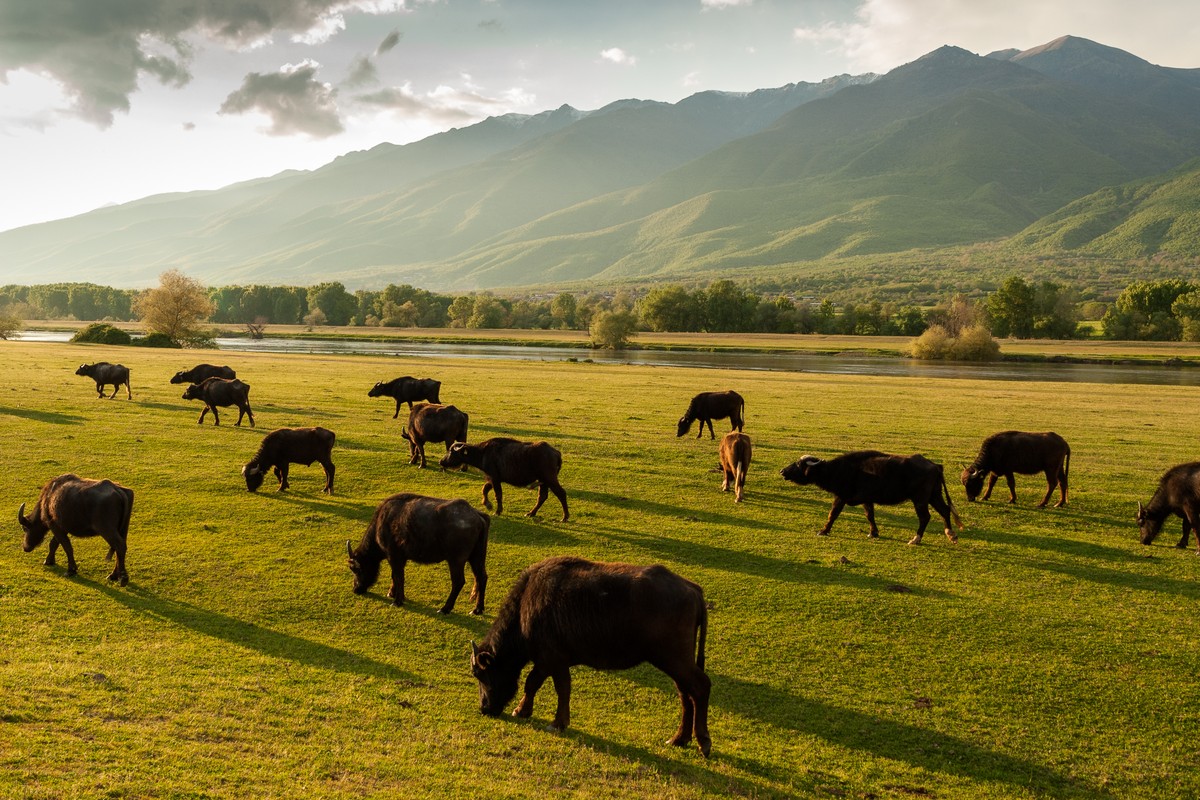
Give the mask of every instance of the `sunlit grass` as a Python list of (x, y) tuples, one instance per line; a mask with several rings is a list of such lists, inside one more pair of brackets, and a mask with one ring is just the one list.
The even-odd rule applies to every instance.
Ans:
[[(1173, 549), (1174, 530), (1150, 549), (1138, 545), (1131, 515), (1167, 466), (1198, 457), (1191, 433), (1199, 390), (1193, 388), (905, 379), (552, 363), (268, 355), (0, 343), (7, 381), (0, 389), (0, 426), (8, 475), (0, 487), (0, 507), (10, 513), (10, 547), (0, 549), (0, 797), (451, 797), (470, 796), (723, 797), (729, 796), (1190, 797), (1200, 792), (1191, 759), (1200, 706), (1196, 681), (1200, 558)], [(679, 704), (667, 678), (649, 667), (609, 674), (575, 668), (571, 729), (561, 736), (545, 732), (555, 701), (547, 684), (530, 722), (483, 718), (466, 661), (470, 641), (481, 637), (516, 574), (533, 561), (565, 552), (598, 559), (662, 563), (703, 586), (710, 603), (713, 759), (663, 744), (678, 721)], [(410, 565), (404, 609), (385, 601), (386, 578), (367, 596), (352, 595), (343, 542), (360, 536), (378, 500), (401, 490), (480, 501), (480, 476), (411, 468), (390, 403), (365, 396), (373, 382), (405, 374), (440, 378), (443, 399), (471, 413), (471, 439), (502, 435), (548, 440), (562, 451), (572, 519), (563, 525), (552, 508), (528, 520), (534, 494), (511, 488), (492, 528), (486, 619), (436, 615), (450, 584), (445, 567)], [(931, 530), (920, 548), (905, 544), (917, 524), (911, 506), (880, 509), (881, 540), (868, 540), (862, 510), (848, 508), (826, 539), (815, 536), (830, 507), (826, 494), (784, 483), (777, 470), (806, 452), (824, 456), (865, 447), (925, 455), (944, 464), (967, 529), (956, 546)], [(102, 542), (78, 539), (79, 579), (40, 564), (46, 552), (21, 553), (15, 512), (48, 478), (66, 471), (117, 480), (136, 490), (125, 590), (106, 584)], [(1058, 431), (1072, 444), (1071, 504), (1057, 511), (1032, 508), (1044, 490), (1041, 477), (1018, 477), (1018, 504), (966, 504), (954, 477), (988, 433), (1008, 428)], [(727, 387), (744, 394), (754, 453), (744, 504), (721, 492), (714, 441), (674, 436), (675, 421), (694, 392)], [(335, 495), (324, 497), (320, 467), (294, 467), (289, 493), (247, 493), (238, 472), (269, 429), (317, 424), (337, 432)], [(198, 361), (232, 364), (250, 386), (258, 429), (194, 424), (199, 411), (168, 378)], [(74, 367), (101, 358), (131, 366), (134, 400), (100, 400)]]

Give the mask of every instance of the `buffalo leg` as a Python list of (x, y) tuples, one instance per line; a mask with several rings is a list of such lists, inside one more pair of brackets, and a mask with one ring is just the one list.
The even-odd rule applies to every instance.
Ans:
[(98, 398), (100, 399), (104, 398), (105, 394), (104, 389), (104, 385), (100, 383), (96, 383), (96, 389), (98, 393)]
[(279, 479), (279, 491), (286, 491), (289, 487), (288, 474), (290, 465), (288, 463), (284, 463), (276, 468), (276, 473)]
[(952, 528), (951, 505), (940, 494), (936, 494), (929, 502), (944, 520), (944, 533), (951, 542), (957, 543), (958, 539)]
[(827, 521), (822, 530), (818, 532), (818, 535), (828, 535), (834, 523), (845, 506), (845, 501), (840, 498), (835, 497), (835, 499), (829, 513)]
[(527, 677), (522, 697), (512, 715), (520, 718), (528, 718), (532, 715), (535, 695), (549, 676), (549, 672), (542, 670), (536, 663), (531, 669)]
[(125, 566), (126, 544), (125, 539), (118, 534), (111, 536), (105, 536), (106, 541), (110, 544), (110, 556), (115, 552), (116, 558), (116, 564), (112, 572), (107, 578), (111, 581), (119, 581), (121, 586), (126, 586), (128, 582), (128, 576)]
[(393, 418), (394, 419), (398, 418), (398, 415), (402, 405), (402, 401), (397, 398), (396, 403), (395, 412)]
[(569, 514), (566, 493), (559, 483), (556, 482), (549, 487), (559, 501), (563, 509), (563, 514), (562, 521), (566, 523), (569, 519)]
[(702, 753), (708, 758), (711, 751), (711, 739), (709, 734), (707, 721), (709, 700), (711, 689), (711, 681), (705, 673), (692, 663), (680, 670), (673, 670), (667, 673), (674, 681), (680, 696), (682, 708), (680, 728), (667, 743), (674, 746), (686, 746), (692, 739), (693, 733)]
[(120, 386), (120, 384), (114, 384), (114, 389), (113, 393), (109, 396), (109, 399), (114, 399), (119, 390)]
[(1061, 507), (1066, 505), (1068, 501), (1068, 476), (1065, 467), (1060, 464), (1058, 475), (1058, 483), (1060, 490), (1060, 499), (1055, 507)]
[[(1056, 476), (1054, 471), (1049, 469), (1044, 472), (1048, 485), (1045, 495), (1037, 507), (1044, 508), (1051, 496), (1057, 484)], [(1055, 506), (1057, 507), (1062, 506), (1061, 502)]]
[(544, 503), (548, 496), (549, 490), (545, 483), (540, 483), (538, 489), (538, 494), (535, 506), (525, 515), (531, 517), (535, 517), (538, 511)]
[[(245, 408), (245, 415), (249, 418), (250, 427), (255, 427), (255, 423), (253, 415), (252, 410), (248, 404)], [(241, 418), (239, 414), (239, 425)]]
[(127, 381), (126, 383), (127, 395), (127, 399), (131, 400), (132, 399), (131, 390), (131, 386)]
[(57, 537), (52, 535), (48, 545), (48, 554), (46, 558), (43, 562), (44, 566), (56, 566), (56, 554), (59, 544)]
[(1196, 530), (1197, 548), (1197, 555), (1200, 555), (1200, 530), (1197, 526), (1198, 521), (1200, 521), (1200, 508), (1192, 504), (1188, 504), (1184, 506), (1184, 517), (1182, 525), (1183, 533), (1179, 546), (1181, 549), (1186, 547), (1189, 534), (1192, 530)]
[[(209, 410), (209, 408), (206, 404), (202, 409), (198, 419), (198, 424), (202, 424), (205, 417)], [(215, 412), (214, 415), (215, 418)]]
[(205, 410), (211, 410), (214, 420), (214, 425), (219, 427), (219, 417), (217, 407), (218, 406), (212, 405)]
[(715, 440), (715, 434), (712, 423), (712, 419), (707, 419), (703, 421), (707, 424), (707, 427), (710, 433), (710, 440)]
[[(495, 511), (496, 515), (500, 515), (502, 512), (502, 490), (500, 481), (496, 480), (491, 482), (495, 495), (496, 504)], [(486, 491), (486, 485), (485, 487), (485, 493)]]
[(722, 470), (724, 478), (721, 490), (726, 493), (729, 489), (730, 482), (735, 479), (735, 477), (728, 467), (722, 466)]
[(73, 552), (73, 548), (66, 533), (59, 536), (56, 532), (54, 535), (54, 541), (57, 541), (62, 548), (67, 558), (67, 577), (71, 577), (77, 575), (77, 567)]
[(927, 503), (919, 503), (914, 500), (914, 507), (920, 524), (914, 537), (910, 539), (909, 544), (918, 545), (920, 544), (925, 530), (931, 518)]
[(323, 492), (327, 494), (333, 494), (333, 488), (335, 469), (335, 465), (330, 461), (321, 462), (325, 473), (326, 481)]
[[(489, 493), (492, 489), (494, 487), (490, 478), (485, 481), (483, 488), (483, 503), (486, 509), (492, 510), (493, 506), (489, 498)], [(499, 497), (499, 492), (497, 492), (497, 497)]]
[(405, 579), (405, 561), (397, 558), (394, 562), (389, 558), (392, 574), (392, 585), (387, 596), (392, 599), (394, 606), (402, 606), (405, 601), (404, 587)]
[(999, 476), (994, 473), (988, 475), (988, 483), (982, 498), (984, 500), (990, 499), (990, 496)]
[(550, 726), (550, 730), (563, 731), (568, 727), (570, 719), (570, 703), (571, 681), (569, 667), (563, 667), (553, 673), (552, 677), (557, 697), (557, 706), (554, 719)]
[(1009, 504), (1016, 504), (1015, 483), (1014, 473), (1006, 473), (1004, 477), (1005, 477), (1008, 487), (1010, 493), (1010, 497), (1008, 501)]
[(878, 538), (879, 534), (878, 529), (874, 515), (874, 503), (863, 503), (863, 507), (869, 526), (869, 538)]
[(486, 550), (478, 545), (469, 562), (474, 576), (474, 584), (471, 596), (477, 603), (471, 613), (473, 615), (481, 615), (484, 610), (484, 600), (488, 577), (485, 566)]
[(439, 611), (440, 614), (449, 614), (453, 609), (456, 603), (458, 597), (465, 583), (464, 563), (455, 561), (449, 561), (448, 564), (451, 581), (451, 588), (449, 596), (443, 606)]

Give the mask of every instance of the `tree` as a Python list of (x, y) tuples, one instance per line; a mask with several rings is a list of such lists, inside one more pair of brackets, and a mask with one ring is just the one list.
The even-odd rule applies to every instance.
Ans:
[(1007, 278), (998, 290), (987, 298), (986, 307), (992, 333), (999, 337), (1029, 338), (1033, 336), (1035, 298), (1033, 289), (1022, 277), (1013, 275)]
[(7, 340), (11, 338), (23, 328), (23, 323), (21, 319), (14, 315), (6, 313), (0, 315), (0, 340)]
[(575, 295), (563, 292), (555, 296), (551, 305), (551, 316), (556, 326), (561, 329), (573, 329), (577, 323), (577, 301)]
[(703, 322), (702, 307), (702, 298), (677, 285), (653, 288), (638, 302), (638, 310), (642, 320), (653, 331), (691, 332), (700, 330)]
[(358, 300), (346, 290), (343, 284), (339, 282), (326, 282), (310, 287), (307, 296), (310, 312), (317, 309), (323, 312), (327, 325), (347, 325), (358, 309)]
[(592, 347), (599, 349), (622, 350), (627, 348), (637, 329), (637, 319), (633, 313), (625, 311), (599, 311), (593, 317), (589, 330)]
[(751, 329), (759, 297), (745, 291), (729, 280), (720, 280), (710, 284), (704, 292), (703, 306), (705, 319), (705, 329), (710, 332), (743, 332)]
[(214, 309), (204, 286), (198, 281), (185, 275), (177, 268), (161, 273), (158, 288), (146, 290), (136, 300), (134, 310), (150, 332), (163, 334), (175, 342), (180, 343), (201, 339), (203, 335), (196, 325), (211, 315)]
[(1102, 320), (1102, 326), (1106, 337), (1112, 339), (1168, 341), (1180, 339), (1183, 324), (1171, 313), (1174, 302), (1181, 296), (1194, 291), (1199, 287), (1180, 279), (1167, 279), (1158, 281), (1135, 281), (1124, 289)]

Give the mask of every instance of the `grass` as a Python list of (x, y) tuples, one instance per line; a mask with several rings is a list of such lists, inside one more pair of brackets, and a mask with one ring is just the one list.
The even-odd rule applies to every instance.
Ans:
[[(0, 549), (0, 796), (25, 797), (751, 797), (1195, 797), (1200, 776), (1191, 766), (1200, 705), (1196, 680), (1200, 559), (1175, 549), (1174, 523), (1151, 548), (1138, 545), (1131, 515), (1169, 465), (1193, 459), (1195, 388), (933, 380), (551, 363), (139, 351), (93, 346), (0, 342), (7, 378), (0, 400), (7, 480), (0, 484), (0, 509), (34, 502), (41, 483), (65, 471), (117, 480), (136, 490), (126, 589), (108, 585), (101, 541), (76, 539), (79, 578), (42, 566), (45, 550), (24, 554), (11, 516), (9, 547)], [(517, 573), (531, 562), (562, 553), (667, 566), (702, 585), (711, 604), (707, 670), (712, 678), (713, 759), (663, 744), (678, 722), (678, 703), (666, 677), (647, 666), (615, 674), (575, 668), (571, 729), (548, 734), (554, 692), (543, 689), (531, 722), (483, 718), (467, 663), (470, 641), (481, 637)], [(534, 495), (513, 488), (492, 527), (486, 619), (468, 617), (465, 594), (450, 617), (436, 615), (450, 583), (444, 566), (409, 566), (405, 608), (386, 602), (387, 572), (368, 596), (352, 595), (343, 542), (360, 536), (377, 502), (405, 490), (479, 502), (481, 478), (409, 467), (391, 404), (365, 397), (372, 383), (403, 373), (441, 378), (444, 399), (470, 412), (472, 440), (500, 434), (549, 441), (562, 449), (572, 520), (561, 524), (552, 500), (537, 519), (522, 517)], [(932, 529), (921, 547), (905, 545), (917, 523), (910, 507), (879, 509), (880, 540), (867, 540), (861, 509), (847, 509), (828, 538), (815, 537), (829, 509), (828, 495), (782, 482), (777, 470), (804, 453), (826, 456), (864, 447), (924, 454), (945, 464), (951, 481), (985, 435), (1006, 428), (1059, 431), (1073, 445), (1071, 505), (1037, 510), (1041, 477), (1018, 477), (1018, 504), (966, 504), (957, 484), (950, 488), (968, 527), (956, 546)], [(715, 442), (673, 436), (674, 422), (695, 391), (730, 387), (744, 394), (755, 453), (743, 505), (719, 491)], [(247, 493), (238, 472), (268, 430), (315, 423), (338, 434), (336, 495), (322, 496), (320, 468), (294, 468), (289, 493)], [(175, 371), (205, 360), (231, 363), (251, 386), (258, 429), (194, 424), (200, 410), (167, 381)], [(73, 367), (98, 359), (121, 360), (132, 368), (134, 399), (99, 400)]]

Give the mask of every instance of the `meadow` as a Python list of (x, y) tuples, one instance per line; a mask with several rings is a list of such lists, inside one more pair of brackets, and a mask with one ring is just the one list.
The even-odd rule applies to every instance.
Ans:
[[(550, 363), (247, 354), (1, 342), (0, 432), (5, 468), (0, 505), (9, 515), (7, 546), (0, 547), (0, 796), (29, 798), (484, 797), (1186, 798), (1200, 796), (1200, 776), (1193, 764), (1200, 725), (1200, 558), (1178, 549), (1174, 520), (1150, 548), (1139, 544), (1133, 514), (1168, 466), (1198, 458), (1193, 431), (1200, 388), (937, 380)], [(467, 660), (521, 569), (558, 553), (666, 566), (704, 587), (709, 604), (712, 758), (666, 745), (680, 710), (670, 680), (650, 667), (612, 673), (574, 669), (571, 729), (548, 733), (554, 698), (547, 683), (529, 720), (482, 717)], [(401, 490), (480, 502), (481, 476), (410, 467), (391, 399), (366, 397), (373, 382), (407, 374), (440, 378), (443, 398), (471, 414), (471, 440), (503, 435), (550, 441), (562, 451), (572, 520), (563, 524), (553, 499), (531, 520), (534, 493), (510, 487), (491, 531), (486, 614), (471, 618), (465, 591), (453, 615), (436, 614), (450, 587), (445, 565), (409, 565), (403, 609), (387, 601), (388, 570), (369, 595), (353, 595), (344, 542), (358, 541), (377, 502)], [(917, 524), (911, 505), (877, 509), (881, 538), (868, 540), (862, 509), (847, 508), (828, 537), (815, 536), (829, 510), (829, 495), (782, 481), (779, 468), (807, 453), (823, 457), (865, 447), (926, 455), (943, 464), (966, 529), (952, 545), (933, 521), (921, 547), (906, 544)], [(75, 540), (79, 577), (42, 565), (47, 548), (23, 554), (15, 511), (49, 478), (67, 471), (119, 481), (135, 490), (126, 589), (109, 584), (101, 540)], [(1057, 430), (1072, 446), (1070, 505), (1038, 510), (1043, 478), (1018, 476), (1018, 504), (1006, 505), (1002, 481), (989, 503), (967, 504), (956, 476), (987, 434), (1004, 429)], [(697, 391), (728, 388), (742, 392), (755, 453), (743, 505), (719, 491), (715, 441), (674, 436), (675, 421)], [(321, 495), (321, 468), (293, 467), (290, 491), (248, 493), (238, 471), (272, 428), (321, 424), (337, 433), (335, 495)], [(250, 385), (257, 428), (195, 424), (200, 411), (168, 378), (200, 361), (231, 364)], [(76, 366), (96, 360), (121, 361), (132, 369), (133, 399), (100, 400)]]

